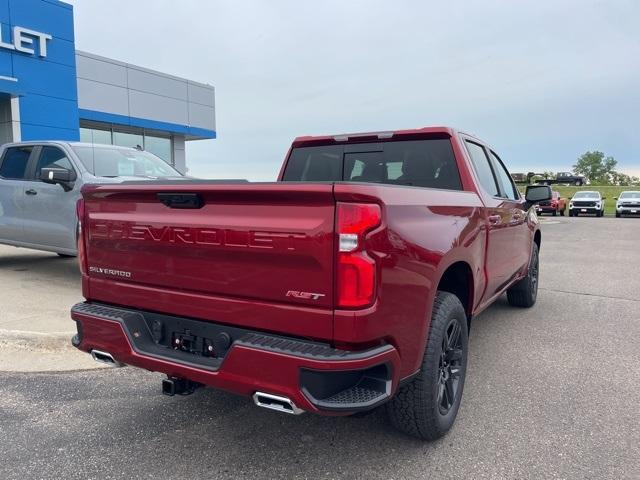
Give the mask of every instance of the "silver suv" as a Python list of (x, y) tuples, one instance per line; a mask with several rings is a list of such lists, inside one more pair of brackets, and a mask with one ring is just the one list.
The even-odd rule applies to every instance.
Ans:
[(599, 191), (579, 191), (574, 194), (569, 203), (569, 217), (577, 216), (581, 214), (594, 214), (598, 217), (604, 216), (605, 206), (605, 201), (606, 197), (602, 197)]
[(636, 215), (640, 215), (640, 191), (622, 191), (619, 197), (616, 197), (616, 217), (620, 217), (624, 214)]
[(76, 203), (80, 196), (80, 188), (87, 183), (113, 183), (127, 180), (184, 178), (180, 173), (155, 155), (133, 148), (72, 142), (45, 141), (5, 144), (0, 149), (0, 243), (54, 252), (62, 256), (73, 256), (77, 254), (76, 240), (77, 230)]

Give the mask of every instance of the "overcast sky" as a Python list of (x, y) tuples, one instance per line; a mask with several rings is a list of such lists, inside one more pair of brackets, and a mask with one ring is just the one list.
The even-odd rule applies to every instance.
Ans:
[(449, 125), (474, 134), (493, 145), (513, 173), (545, 169), (568, 170), (583, 151), (597, 149), (617, 158), (620, 169), (640, 176), (640, 1), (518, 1), (311, 1), (75, 0), (76, 48), (216, 86), (217, 139), (188, 143), (187, 160), (192, 175), (223, 178), (274, 179), (291, 140), (298, 135), (401, 129), (432, 125)]

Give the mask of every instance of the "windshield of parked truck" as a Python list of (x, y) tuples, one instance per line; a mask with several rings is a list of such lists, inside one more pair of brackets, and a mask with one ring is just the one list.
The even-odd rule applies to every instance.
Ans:
[(426, 140), (332, 145), (294, 148), (287, 163), (283, 177), (283, 181), (305, 181), (310, 182), (333, 181), (344, 181), (393, 184), (457, 190), (463, 189), (450, 139), (435, 138)]
[(640, 192), (624, 192), (620, 194), (619, 199), (640, 199)]
[(74, 146), (73, 149), (89, 172), (98, 177), (117, 177), (121, 176), (136, 177), (173, 177), (182, 175), (164, 161), (151, 153), (134, 149), (118, 148), (111, 148), (100, 146)]
[(576, 199), (582, 198), (591, 199), (598, 199), (600, 196), (598, 192), (579, 192), (575, 194), (573, 198)]

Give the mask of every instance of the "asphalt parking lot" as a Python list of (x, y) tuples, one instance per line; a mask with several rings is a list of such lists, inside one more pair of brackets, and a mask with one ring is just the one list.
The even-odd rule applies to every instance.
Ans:
[[(468, 376), (461, 409), (453, 429), (444, 439), (433, 443), (418, 442), (392, 430), (380, 410), (361, 418), (325, 418), (308, 414), (295, 417), (257, 409), (249, 400), (214, 390), (200, 390), (188, 397), (165, 397), (160, 394), (161, 375), (130, 368), (52, 373), (0, 373), (0, 479), (27, 478), (471, 478), (541, 478), (640, 479), (640, 377), (640, 218), (545, 218), (541, 259), (541, 288), (536, 306), (528, 311), (510, 308), (504, 298), (479, 317), (472, 326)], [(1, 249), (0, 254), (0, 289), (3, 301), (0, 329), (17, 323), (15, 316), (29, 320), (31, 313), (46, 305), (65, 316), (68, 304), (80, 299), (74, 260), (47, 259), (47, 254), (38, 254), (40, 263), (26, 250)], [(37, 299), (23, 291), (27, 287), (37, 292)]]

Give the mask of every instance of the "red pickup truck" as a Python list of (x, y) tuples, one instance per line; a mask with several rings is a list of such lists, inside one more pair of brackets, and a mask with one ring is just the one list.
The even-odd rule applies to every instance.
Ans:
[(468, 335), (471, 319), (506, 291), (511, 305), (530, 308), (536, 301), (541, 235), (533, 204), (551, 198), (549, 186), (530, 186), (523, 200), (499, 156), (481, 140), (445, 127), (389, 132), (296, 138), (275, 183), (225, 183), (196, 180), (87, 185), (78, 204), (80, 265), (85, 302), (72, 307), (72, 317), (78, 327), (72, 343), (98, 360), (118, 366), (127, 364), (166, 374), (162, 391), (170, 395), (191, 393), (197, 386), (211, 386), (252, 397), (257, 405), (293, 415), (306, 411), (327, 415), (349, 415), (386, 404), (392, 424), (411, 435), (427, 439), (439, 438), (452, 426), (460, 404), (467, 365)]

